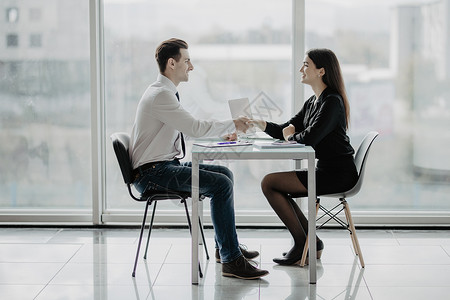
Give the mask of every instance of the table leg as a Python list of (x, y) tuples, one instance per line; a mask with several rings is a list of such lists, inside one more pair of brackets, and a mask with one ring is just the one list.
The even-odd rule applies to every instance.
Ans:
[(302, 167), (302, 160), (298, 159), (296, 159), (295, 162), (295, 170), (300, 170)]
[(309, 267), (310, 283), (315, 284), (317, 280), (316, 265), (316, 259), (317, 255), (316, 250), (316, 195), (315, 172), (315, 153), (308, 154), (308, 221), (309, 253)]
[(192, 199), (192, 236), (191, 241), (192, 245), (191, 248), (192, 252), (191, 259), (191, 272), (192, 284), (199, 284), (198, 271), (198, 265), (199, 261), (198, 257), (199, 233), (199, 162), (197, 156), (194, 154), (192, 154), (192, 181), (191, 183), (192, 187), (192, 191), (191, 195)]

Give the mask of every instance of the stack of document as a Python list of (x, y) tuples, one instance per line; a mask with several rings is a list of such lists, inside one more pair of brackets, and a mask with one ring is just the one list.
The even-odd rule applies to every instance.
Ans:
[(256, 146), (262, 149), (275, 148), (286, 148), (305, 147), (305, 144), (298, 143), (295, 141), (290, 141), (276, 140), (278, 141), (268, 142), (256, 142), (255, 145)]

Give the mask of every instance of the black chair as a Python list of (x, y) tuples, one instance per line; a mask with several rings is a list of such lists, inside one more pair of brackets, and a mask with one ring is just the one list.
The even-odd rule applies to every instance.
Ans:
[[(159, 191), (148, 191), (138, 196), (134, 195), (131, 187), (133, 182), (132, 171), (133, 171), (128, 149), (129, 149), (130, 137), (127, 133), (113, 133), (111, 136), (113, 146), (120, 168), (125, 184), (127, 185), (129, 194), (134, 200), (146, 203), (138, 244), (132, 276), (135, 277), (136, 268), (145, 226), (146, 219), (149, 206), (154, 203), (152, 215), (149, 227), (149, 230), (144, 257), (146, 259), (155, 212), (157, 202), (161, 200), (175, 200), (179, 199), (184, 205), (189, 228), (192, 235), (191, 222), (187, 205), (187, 198), (191, 197), (190, 193), (167, 190)], [(199, 217), (199, 225), (207, 259), (209, 260), (209, 256), (203, 230), (203, 226)], [(199, 263), (199, 269), (200, 277), (203, 277), (200, 265)]]
[[(355, 253), (359, 258), (362, 269), (365, 265), (356, 232), (356, 231), (348, 203), (345, 199), (355, 195), (359, 192), (362, 186), (363, 182), (366, 164), (369, 152), (373, 142), (379, 134), (377, 131), (371, 131), (364, 137), (355, 154), (355, 163), (358, 173), (358, 179), (355, 185), (347, 191), (333, 194), (319, 195), (322, 197), (338, 198), (340, 202), (335, 206), (329, 209), (320, 204), (320, 198), (317, 196), (316, 207), (316, 216), (319, 210), (323, 211), (324, 214), (320, 217), (316, 219), (316, 223), (320, 221), (321, 224), (317, 226), (317, 230), (321, 228), (330, 221), (333, 220), (343, 228), (349, 231)], [(300, 264), (301, 266), (305, 266), (308, 247), (308, 239), (307, 239)], [(346, 221), (341, 220), (338, 215), (344, 210)], [(328, 217), (325, 221), (321, 219)]]

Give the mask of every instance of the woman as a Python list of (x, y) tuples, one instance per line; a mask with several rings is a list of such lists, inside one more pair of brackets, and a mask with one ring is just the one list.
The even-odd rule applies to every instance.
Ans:
[[(310, 85), (314, 93), (304, 104), (300, 112), (284, 124), (277, 124), (262, 120), (249, 121), (274, 138), (282, 139), (310, 145), (314, 148), (318, 160), (316, 168), (316, 190), (318, 195), (341, 192), (353, 187), (357, 180), (357, 171), (353, 159), (354, 150), (346, 133), (350, 119), (349, 107), (339, 63), (334, 53), (327, 49), (312, 49), (306, 53), (303, 64), (300, 70), (302, 83)], [(308, 226), (307, 220), (292, 196), (307, 195), (307, 169), (303, 170), (273, 173), (265, 176), (261, 184), (263, 193), (271, 206), (291, 233), (294, 241), (293, 247), (280, 258), (273, 259), (273, 261), (281, 265), (292, 265), (300, 261), (305, 243)], [(324, 246), (322, 241), (317, 237), (317, 257), (320, 258)]]

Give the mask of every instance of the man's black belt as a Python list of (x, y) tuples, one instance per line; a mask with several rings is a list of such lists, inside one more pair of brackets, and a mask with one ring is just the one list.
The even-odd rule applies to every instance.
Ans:
[(157, 162), (152, 162), (144, 164), (140, 166), (132, 171), (132, 175), (135, 180), (140, 177), (143, 172), (149, 169), (154, 167), (155, 165), (164, 162), (162, 161), (155, 161)]

